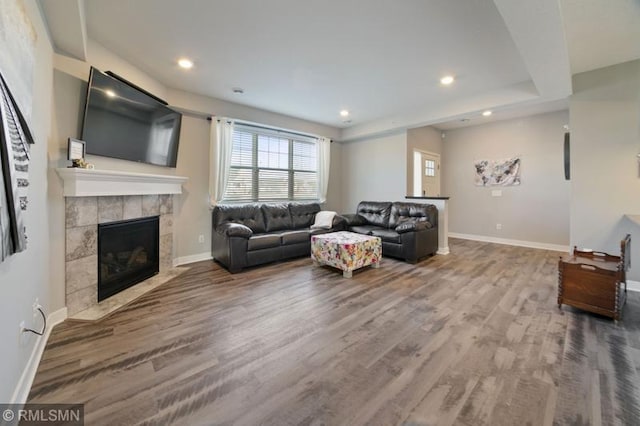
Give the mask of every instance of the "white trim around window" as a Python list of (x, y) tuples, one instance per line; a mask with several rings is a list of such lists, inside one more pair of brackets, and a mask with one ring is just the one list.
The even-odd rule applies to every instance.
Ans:
[(233, 203), (275, 201), (323, 201), (326, 196), (326, 186), (325, 177), (328, 181), (328, 151), (318, 149), (319, 145), (330, 142), (324, 138), (255, 125), (235, 122), (231, 138), (231, 155), (224, 193), (221, 202), (226, 203)]

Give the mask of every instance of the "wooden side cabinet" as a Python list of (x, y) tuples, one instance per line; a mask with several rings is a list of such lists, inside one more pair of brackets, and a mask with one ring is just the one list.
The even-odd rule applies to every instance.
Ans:
[(621, 256), (615, 256), (600, 252), (580, 251), (575, 246), (572, 255), (559, 258), (559, 268), (558, 305), (566, 304), (571, 306), (619, 320), (626, 300), (626, 272), (629, 266), (630, 234), (621, 241)]

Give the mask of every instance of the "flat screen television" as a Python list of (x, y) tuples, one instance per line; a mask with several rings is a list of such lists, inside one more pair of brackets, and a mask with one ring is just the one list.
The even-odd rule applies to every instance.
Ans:
[(176, 167), (180, 131), (182, 115), (168, 107), (163, 101), (137, 87), (111, 75), (107, 75), (92, 67), (90, 73), (82, 130), (82, 138), (86, 144), (86, 153), (90, 154), (170, 167)]

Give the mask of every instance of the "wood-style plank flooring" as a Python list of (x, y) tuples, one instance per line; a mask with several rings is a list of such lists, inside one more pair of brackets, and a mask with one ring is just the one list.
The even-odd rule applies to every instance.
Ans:
[(385, 258), (380, 269), (363, 269), (347, 280), (329, 267), (314, 267), (308, 258), (260, 267), (233, 276), (211, 261), (194, 264), (189, 271), (96, 323), (66, 321), (52, 331), (32, 388), (29, 402), (84, 403), (87, 424), (123, 425), (128, 424), (412, 425), (640, 425), (640, 293), (630, 293), (621, 323), (556, 305), (557, 252), (451, 239), (451, 255), (433, 257), (414, 265)]

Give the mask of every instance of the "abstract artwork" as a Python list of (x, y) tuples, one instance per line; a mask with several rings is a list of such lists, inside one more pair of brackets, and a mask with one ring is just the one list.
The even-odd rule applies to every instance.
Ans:
[(0, 240), (2, 244), (0, 251), (0, 262), (8, 256), (26, 250), (26, 236), (23, 213), (27, 207), (27, 199), (29, 159), (29, 145), (34, 141), (24, 117), (21, 113), (1, 73), (0, 76), (0, 168), (2, 176), (2, 191), (0, 191)]
[(474, 163), (475, 169), (475, 186), (513, 186), (520, 185), (520, 171), (521, 159), (518, 157), (502, 160), (479, 160)]
[(26, 250), (26, 236), (24, 220), (24, 212), (27, 206), (27, 198), (29, 162), (29, 145), (33, 143), (33, 138), (28, 126), (31, 121), (36, 34), (27, 14), (23, 0), (0, 0), (0, 76), (0, 175), (1, 179), (0, 184), (0, 262), (12, 254)]
[(21, 112), (29, 123), (31, 122), (35, 53), (35, 45), (37, 38), (35, 30), (27, 14), (23, 0), (0, 0), (0, 47), (0, 71), (8, 85), (12, 88), (12, 93)]

